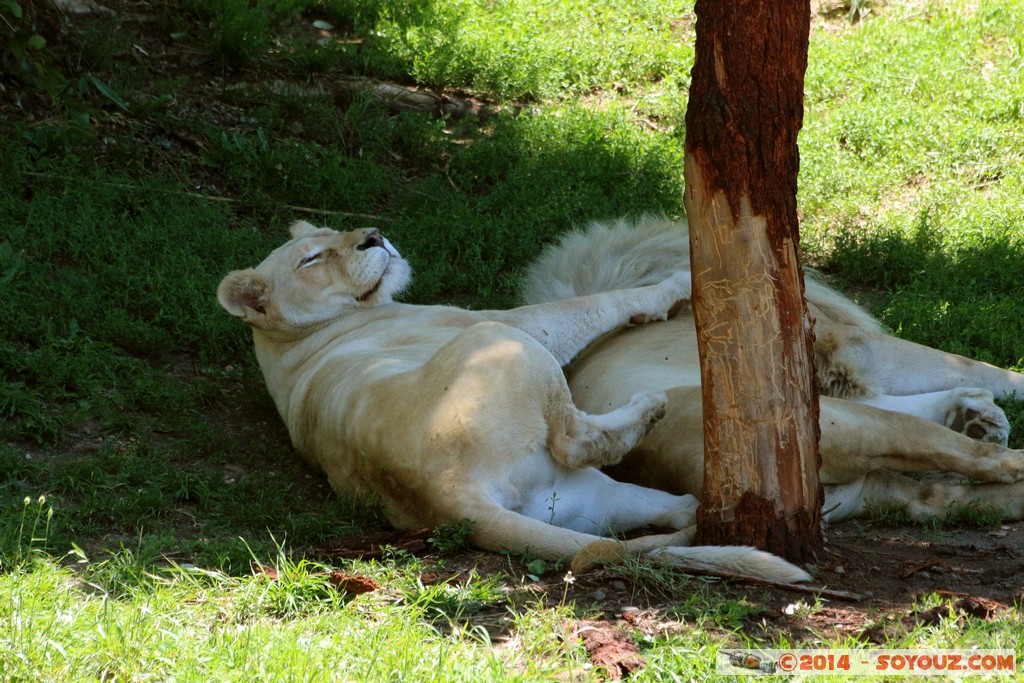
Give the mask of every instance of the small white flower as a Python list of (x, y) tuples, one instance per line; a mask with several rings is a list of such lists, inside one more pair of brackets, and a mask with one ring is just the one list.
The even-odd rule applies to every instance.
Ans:
[(799, 602), (787, 604), (783, 609), (783, 613), (789, 616), (795, 615), (799, 611), (804, 607), (803, 603)]

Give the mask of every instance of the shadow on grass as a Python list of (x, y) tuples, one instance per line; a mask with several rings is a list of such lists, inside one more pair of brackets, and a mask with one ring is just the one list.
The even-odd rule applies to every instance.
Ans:
[(1020, 277), (1024, 269), (1024, 245), (1012, 229), (994, 233), (974, 236), (959, 244), (951, 245), (942, 225), (923, 213), (910, 232), (891, 230), (863, 236), (848, 234), (840, 240), (826, 267), (842, 287), (871, 288), (882, 298), (872, 307), (874, 313), (892, 330), (903, 338), (1005, 367), (1019, 367), (1024, 353), (1024, 309), (1019, 305), (1024, 293)]
[(244, 71), (231, 72), (226, 85), (211, 89), (206, 67), (175, 74), (176, 110), (140, 113), (128, 120), (96, 111), (94, 136), (41, 136), (17, 110), (6, 111), (19, 133), (1, 141), (0, 294), (6, 308), (0, 336), (0, 480), (10, 493), (10, 525), (0, 529), (0, 553), (26, 543), (16, 522), (23, 497), (44, 495), (55, 511), (43, 547), (59, 555), (76, 545), (93, 554), (128, 548), (141, 558), (163, 558), (246, 572), (251, 548), (270, 553), (279, 539), (296, 548), (382, 521), (373, 508), (334, 497), (319, 474), (298, 460), (261, 383), (247, 329), (220, 311), (213, 293), (227, 271), (253, 265), (284, 240), (286, 223), (301, 217), (342, 229), (370, 223), (380, 225), (413, 263), (417, 273), (409, 301), (506, 308), (516, 300), (516, 272), (555, 235), (586, 219), (651, 210), (678, 213), (682, 198), (678, 142), (622, 125), (627, 112), (572, 108), (452, 124), (413, 113), (395, 114), (365, 97), (340, 106), (321, 95), (267, 89)]

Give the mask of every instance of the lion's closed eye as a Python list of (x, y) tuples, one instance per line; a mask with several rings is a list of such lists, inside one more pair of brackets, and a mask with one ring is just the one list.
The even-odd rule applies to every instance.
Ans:
[(301, 258), (297, 266), (299, 269), (314, 265), (323, 261), (324, 259), (325, 250), (321, 249), (307, 254)]

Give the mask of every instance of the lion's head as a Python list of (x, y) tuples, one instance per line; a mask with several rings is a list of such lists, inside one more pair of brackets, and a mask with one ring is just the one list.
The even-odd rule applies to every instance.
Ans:
[(230, 273), (220, 284), (217, 294), (219, 302), (227, 312), (264, 331), (291, 334), (299, 333), (336, 318), (348, 311), (387, 303), (408, 284), (411, 274), (409, 265), (377, 229), (361, 229), (343, 233), (314, 226), (304, 221), (298, 221), (289, 228), (292, 239), (274, 251), (257, 267)]

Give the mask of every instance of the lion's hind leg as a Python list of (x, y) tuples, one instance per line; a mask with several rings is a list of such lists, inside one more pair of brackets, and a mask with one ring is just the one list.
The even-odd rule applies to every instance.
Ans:
[(826, 520), (833, 523), (847, 519), (869, 517), (873, 510), (895, 508), (905, 513), (910, 520), (921, 523), (944, 518), (957, 508), (975, 508), (982, 512), (1001, 515), (1005, 520), (1024, 520), (1024, 481), (1009, 483), (977, 483), (950, 476), (935, 480), (920, 481), (896, 472), (881, 469), (872, 471), (858, 481), (841, 485), (825, 487), (825, 509), (830, 511)]
[[(693, 539), (697, 499), (690, 495), (677, 496), (658, 490), (616, 481), (593, 467), (563, 471), (550, 482), (537, 482), (529, 491), (522, 491), (518, 499), (524, 505), (516, 512), (528, 520), (535, 532), (523, 538), (528, 542), (536, 544), (541, 538), (534, 524), (541, 521), (544, 536), (562, 535), (572, 541), (573, 571), (582, 571), (597, 564), (620, 563), (626, 556), (643, 556), (656, 564), (744, 574), (785, 582), (807, 581), (809, 577), (804, 571), (773, 555), (748, 547), (688, 547)], [(608, 536), (644, 527), (656, 527), (680, 529), (675, 533), (643, 536), (623, 541)], [(534, 545), (530, 552), (539, 552), (539, 545)], [(495, 518), (488, 514), (488, 525)]]
[(886, 470), (908, 472), (951, 472), (984, 482), (1014, 482), (1024, 479), (1024, 451), (1007, 449), (1000, 444), (972, 439), (917, 416), (881, 409), (857, 403), (822, 396), (820, 404), (822, 466), (820, 472), (822, 483), (841, 484), (854, 482), (873, 470)]
[(627, 541), (619, 541), (562, 527), (530, 517), (498, 505), (488, 496), (471, 496), (449, 510), (449, 517), (457, 519), (470, 519), (473, 523), (473, 541), (482, 548), (495, 551), (508, 551), (549, 560), (575, 559), (587, 547), (607, 549), (599, 556), (585, 555), (572, 568), (583, 570), (595, 564), (619, 563), (628, 555), (644, 555), (657, 564), (685, 567), (698, 566), (704, 570), (746, 574), (774, 581), (789, 582), (807, 581), (811, 578), (804, 571), (782, 559), (753, 548), (743, 547), (686, 547), (667, 545), (673, 543), (688, 543), (692, 533), (686, 530), (677, 534), (642, 537)]
[(609, 466), (619, 463), (628, 452), (638, 445), (642, 439), (665, 414), (667, 398), (664, 393), (651, 392), (635, 394), (629, 403), (605, 414), (595, 415), (581, 411), (571, 404), (560, 406), (566, 412), (560, 421), (556, 416), (549, 419), (548, 447), (553, 458), (564, 466), (572, 468)]
[(519, 501), (519, 511), (526, 516), (561, 527), (599, 536), (621, 533), (644, 527), (658, 527), (676, 530), (688, 528), (694, 524), (698, 500), (692, 495), (675, 495), (659, 490), (616, 481), (596, 468), (587, 467), (578, 469), (558, 468), (550, 479), (537, 480), (527, 489), (522, 491)]

